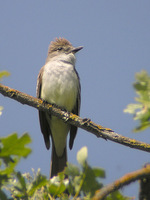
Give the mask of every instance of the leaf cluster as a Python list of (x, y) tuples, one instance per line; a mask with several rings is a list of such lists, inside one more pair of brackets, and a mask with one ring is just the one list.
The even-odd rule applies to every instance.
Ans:
[[(88, 155), (86, 146), (84, 147), (78, 152), (77, 157), (79, 167), (68, 163), (68, 165), (63, 172), (59, 173), (58, 176), (54, 177), (50, 180), (45, 176), (41, 174), (40, 169), (36, 172), (33, 169), (33, 176), (28, 173), (23, 174), (15, 170), (16, 166), (22, 157), (24, 158), (28, 156), (31, 152), (30, 148), (25, 146), (31, 142), (30, 136), (26, 133), (19, 137), (14, 133), (4, 138), (0, 138), (0, 199), (6, 200), (10, 200), (14, 199), (16, 200), (20, 199), (27, 200), (34, 200), (57, 199), (55, 198), (64, 199), (70, 199), (74, 198), (83, 199), (90, 199), (94, 196), (95, 192), (103, 186), (102, 181), (105, 177), (105, 173), (103, 169), (99, 168), (93, 168), (88, 164), (87, 159)], [(120, 192), (116, 192), (108, 196), (108, 199), (117, 200), (117, 199), (124, 200), (127, 199), (122, 196)], [(9, 195), (7, 194), (9, 190)]]
[(136, 82), (133, 84), (135, 91), (137, 95), (137, 96), (135, 99), (135, 101), (138, 103), (130, 104), (129, 104), (125, 110), (123, 111), (132, 114), (133, 114), (133, 119), (139, 121), (139, 125), (134, 129), (135, 132), (144, 130), (149, 127), (150, 127), (150, 77), (147, 72), (143, 70), (139, 73), (136, 73), (135, 78), (136, 78)]
[(23, 134), (20, 138), (18, 138), (17, 133), (14, 133), (4, 138), (0, 138), (0, 197), (3, 197), (3, 199), (7, 199), (5, 194), (3, 190), (3, 188), (7, 189), (7, 187), (5, 187), (7, 184), (12, 183), (13, 176), (16, 174), (15, 169), (16, 166), (19, 162), (22, 157), (26, 157), (31, 153), (31, 149), (28, 147), (26, 147), (27, 144), (31, 142), (31, 140), (28, 134), (27, 133)]

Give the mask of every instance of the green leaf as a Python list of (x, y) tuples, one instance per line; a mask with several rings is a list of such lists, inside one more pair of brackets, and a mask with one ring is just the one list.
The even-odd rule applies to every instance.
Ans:
[(137, 110), (139, 110), (143, 108), (143, 105), (141, 104), (131, 104), (127, 105), (126, 109), (124, 109), (125, 114), (126, 113), (135, 114)]
[(97, 181), (97, 176), (95, 176), (95, 172), (97, 171), (93, 170), (87, 163), (87, 166), (85, 168), (84, 172), (83, 172), (85, 177), (84, 180), (83, 184), (82, 189), (84, 192), (85, 193), (91, 195), (89, 196), (93, 196), (96, 191), (97, 190), (101, 188), (103, 184), (101, 183), (99, 183), (98, 179)]
[(15, 155), (20, 156), (27, 157), (30, 152), (31, 154), (31, 149), (27, 147), (25, 147), (25, 145), (30, 143), (31, 142), (31, 138), (30, 137), (27, 133), (23, 134), (20, 138), (18, 138), (17, 133), (14, 133), (5, 138), (0, 138), (1, 144), (2, 142), (3, 147), (0, 152), (0, 157), (6, 157), (11, 155)]
[[(0, 175), (3, 175), (1, 176), (6, 175), (9, 177), (10, 175), (14, 170), (14, 169), (18, 163), (19, 161), (19, 159), (18, 158), (14, 158), (13, 161), (12, 163), (12, 161), (8, 161), (7, 163), (7, 167), (3, 168), (5, 169), (0, 169)], [(5, 162), (6, 164), (6, 161)]]
[(119, 191), (116, 191), (114, 192), (107, 196), (109, 197), (106, 197), (106, 200), (132, 200), (135, 198), (131, 197), (127, 197), (122, 195)]
[(95, 176), (95, 177), (104, 178), (105, 178), (105, 171), (103, 169), (99, 168), (92, 168), (93, 172)]
[(69, 193), (73, 195), (74, 195), (76, 190), (77, 192), (79, 187), (80, 187), (81, 177), (81, 173), (79, 167), (77, 167), (77, 166), (70, 163), (67, 163), (67, 167), (65, 169), (65, 174), (69, 179), (69, 183), (70, 183), (67, 189), (68, 189)]
[(1, 71), (0, 74), (0, 79), (1, 81), (3, 77), (6, 76), (6, 77), (10, 75), (11, 74), (7, 71)]
[(141, 126), (138, 126), (132, 130), (135, 132), (137, 132), (142, 131), (148, 128), (150, 128), (150, 122), (146, 122), (148, 121), (144, 122), (143, 122)]
[(65, 169), (65, 174), (70, 177), (71, 177), (75, 178), (73, 177), (78, 176), (80, 175), (80, 171), (78, 167), (77, 166), (70, 163), (67, 163), (67, 167)]
[(30, 185), (28, 189), (28, 194), (31, 196), (33, 196), (34, 193), (42, 187), (44, 187), (48, 182), (46, 178), (47, 177), (40, 174), (42, 173), (38, 172), (35, 178), (35, 179)]
[(54, 176), (51, 180), (50, 178), (50, 184), (48, 190), (50, 193), (51, 194), (54, 196), (58, 195), (57, 196), (64, 192), (66, 190), (68, 183), (69, 185), (69, 180), (67, 179), (62, 179), (62, 176), (65, 177), (63, 172), (60, 172), (58, 176)]
[(150, 127), (150, 77), (147, 73), (147, 72), (143, 70), (139, 73), (136, 74), (135, 79), (136, 77), (136, 82), (133, 84), (135, 91), (138, 96), (138, 97), (135, 98), (135, 101), (138, 103), (133, 104), (129, 104), (125, 110), (124, 108), (124, 112), (128, 113), (133, 114), (133, 119), (139, 121), (139, 125), (135, 128), (134, 129), (135, 132), (144, 130), (145, 129)]
[(25, 196), (27, 191), (25, 178), (23, 176), (19, 171), (18, 173), (17, 171), (16, 176), (18, 180), (18, 182), (15, 186), (15, 187), (18, 192), (18, 193), (22, 193), (18, 196)]

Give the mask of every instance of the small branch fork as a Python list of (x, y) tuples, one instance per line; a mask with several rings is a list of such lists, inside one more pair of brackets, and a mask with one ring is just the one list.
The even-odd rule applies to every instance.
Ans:
[(61, 119), (66, 123), (79, 127), (93, 134), (98, 137), (100, 137), (107, 140), (107, 139), (120, 144), (127, 146), (131, 148), (138, 149), (143, 151), (150, 152), (150, 144), (145, 143), (137, 140), (122, 136), (122, 135), (116, 133), (112, 130), (108, 128), (104, 128), (104, 127), (91, 121), (91, 120), (86, 118), (82, 118), (72, 113), (68, 112), (63, 109), (60, 108), (56, 105), (47, 103), (40, 99), (36, 98), (24, 93), (6, 86), (0, 84), (0, 93), (4, 96), (11, 98), (23, 104), (25, 104), (33, 107), (39, 110), (41, 110), (49, 113)]
[[(150, 164), (148, 164), (143, 168), (141, 169), (127, 174), (112, 183), (105, 186), (96, 192), (92, 200), (104, 200), (106, 196), (107, 196), (111, 193), (121, 188), (126, 185), (130, 184), (130, 183), (140, 179), (140, 180), (146, 182), (147, 184), (148, 180), (150, 183)], [(143, 193), (144, 193), (140, 199), (148, 199), (150, 198), (149, 189), (149, 187), (147, 191), (144, 190)], [(147, 198), (143, 198), (143, 196), (145, 197)]]

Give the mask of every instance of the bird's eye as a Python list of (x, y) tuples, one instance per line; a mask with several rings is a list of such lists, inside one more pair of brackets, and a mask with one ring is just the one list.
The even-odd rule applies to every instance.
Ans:
[(64, 48), (61, 47), (57, 48), (57, 51), (59, 51), (63, 49)]

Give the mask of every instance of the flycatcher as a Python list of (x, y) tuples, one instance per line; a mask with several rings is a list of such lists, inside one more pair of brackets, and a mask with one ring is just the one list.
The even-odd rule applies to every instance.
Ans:
[[(51, 42), (48, 50), (48, 54), (45, 65), (41, 69), (38, 76), (36, 93), (37, 97), (50, 103), (55, 104), (79, 116), (80, 104), (80, 82), (78, 74), (75, 68), (75, 62), (76, 60), (75, 53), (82, 49), (84, 47), (76, 47), (78, 48), (73, 47), (71, 43), (67, 40), (63, 38), (56, 38), (56, 40)], [(74, 141), (77, 131), (77, 127), (65, 123), (61, 120), (54, 116), (48, 114), (42, 111), (39, 111), (39, 116), (41, 131), (43, 135), (46, 147), (48, 150), (50, 147), (50, 139), (51, 137), (52, 147), (51, 168), (50, 177), (56, 176), (59, 172), (63, 171), (66, 165), (67, 159), (67, 149), (66, 144), (68, 132), (70, 131), (69, 149), (72, 149)]]

